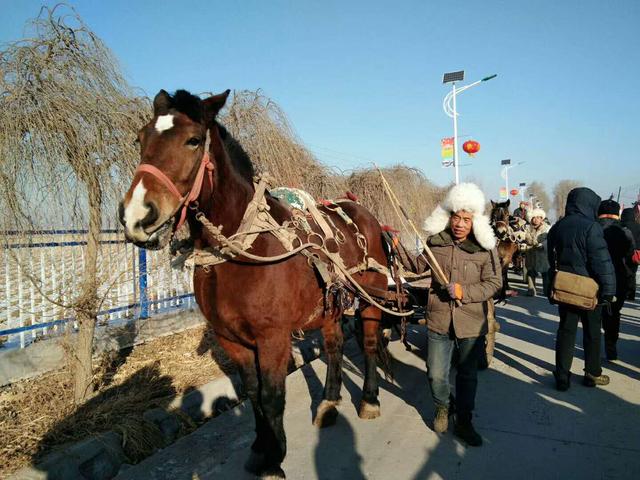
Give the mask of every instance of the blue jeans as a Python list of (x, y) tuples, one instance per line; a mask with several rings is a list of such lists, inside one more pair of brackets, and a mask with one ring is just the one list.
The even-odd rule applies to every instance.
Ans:
[(484, 336), (458, 339), (452, 333), (443, 335), (429, 330), (428, 335), (427, 369), (429, 384), (436, 407), (449, 407), (451, 389), (449, 379), (452, 356), (455, 347), (458, 351), (458, 358), (456, 376), (456, 412), (459, 418), (471, 419), (471, 414), (475, 405), (475, 398), (477, 387), (477, 377), (478, 361), (484, 349)]

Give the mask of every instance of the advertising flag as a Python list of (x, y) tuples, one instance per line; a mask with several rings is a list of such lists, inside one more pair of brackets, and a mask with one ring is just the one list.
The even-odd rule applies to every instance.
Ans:
[(442, 163), (443, 167), (448, 167), (453, 165), (454, 147), (454, 137), (448, 137), (441, 140), (441, 149)]

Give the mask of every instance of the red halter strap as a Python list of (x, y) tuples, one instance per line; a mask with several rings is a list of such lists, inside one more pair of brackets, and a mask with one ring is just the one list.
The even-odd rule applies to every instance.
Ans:
[(186, 216), (188, 206), (196, 201), (200, 195), (204, 181), (205, 170), (208, 175), (209, 187), (213, 188), (213, 176), (214, 164), (211, 162), (209, 153), (206, 151), (203, 157), (192, 187), (188, 194), (183, 196), (169, 177), (163, 172), (155, 166), (148, 164), (142, 164), (138, 166), (135, 173), (147, 173), (152, 175), (164, 185), (171, 194), (179, 200), (179, 204), (176, 210), (182, 207), (179, 220), (175, 230), (178, 230), (184, 223)]

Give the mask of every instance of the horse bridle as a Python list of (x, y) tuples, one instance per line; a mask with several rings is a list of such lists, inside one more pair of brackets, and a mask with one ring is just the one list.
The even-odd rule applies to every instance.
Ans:
[(150, 174), (160, 181), (174, 197), (178, 199), (179, 203), (175, 210), (169, 218), (174, 218), (177, 212), (181, 209), (179, 221), (175, 228), (176, 231), (183, 225), (186, 219), (187, 208), (196, 202), (200, 195), (204, 181), (205, 171), (207, 175), (210, 188), (213, 188), (213, 177), (214, 165), (209, 155), (210, 137), (209, 129), (207, 130), (205, 146), (205, 152), (203, 156), (193, 184), (188, 194), (183, 196), (170, 178), (166, 174), (156, 167), (150, 164), (142, 164), (138, 166), (134, 174), (141, 173), (146, 173)]
[[(493, 228), (494, 232), (500, 241), (505, 241), (509, 240), (512, 241), (516, 241), (509, 232), (510, 228), (509, 223), (501, 220), (495, 220)], [(505, 227), (505, 231), (501, 233), (497, 230), (499, 225), (503, 225)]]

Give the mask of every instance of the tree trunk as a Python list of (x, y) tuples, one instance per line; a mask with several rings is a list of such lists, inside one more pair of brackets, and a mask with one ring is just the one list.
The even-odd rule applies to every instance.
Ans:
[(89, 214), (89, 225), (81, 293), (76, 304), (75, 312), (79, 327), (75, 352), (73, 360), (74, 384), (74, 401), (77, 406), (89, 396), (93, 378), (92, 364), (93, 342), (97, 318), (98, 298), (97, 261), (99, 247), (101, 224), (102, 191), (94, 172), (84, 176), (85, 184), (88, 192)]

